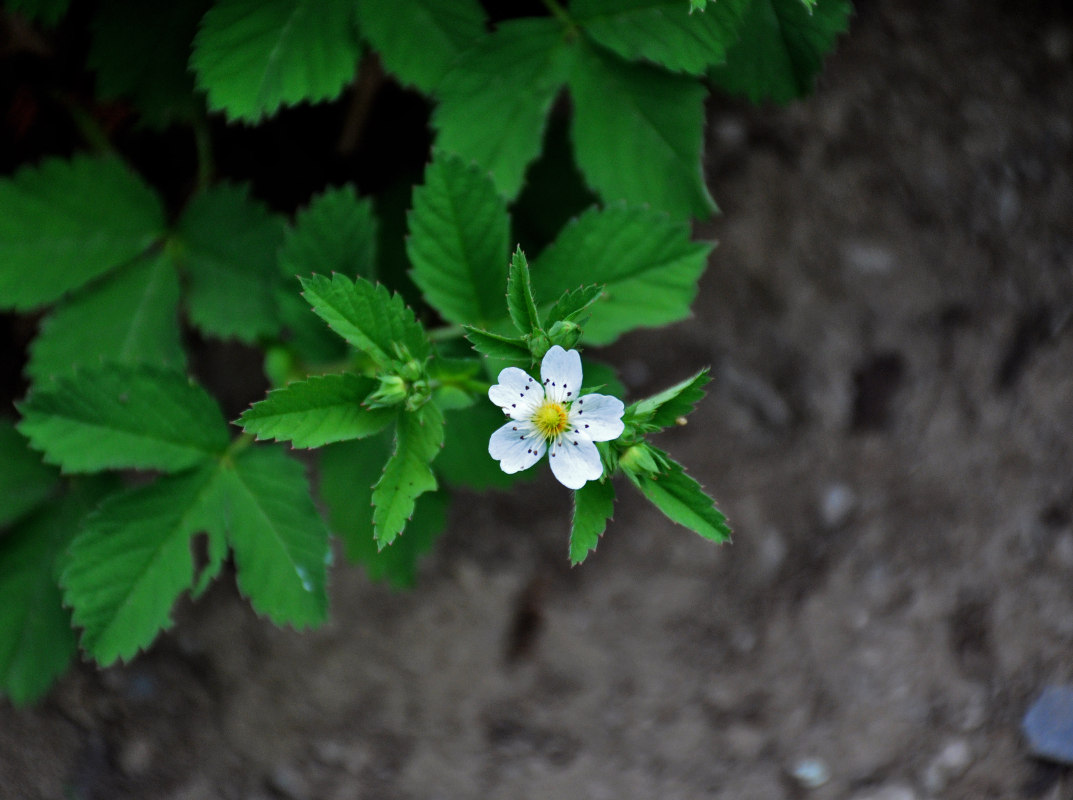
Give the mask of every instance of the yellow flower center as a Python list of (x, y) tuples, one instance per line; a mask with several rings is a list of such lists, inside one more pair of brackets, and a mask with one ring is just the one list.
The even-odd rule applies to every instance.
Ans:
[(566, 430), (568, 423), (568, 414), (561, 404), (546, 400), (536, 411), (532, 418), (532, 422), (541, 436), (547, 440), (555, 439)]

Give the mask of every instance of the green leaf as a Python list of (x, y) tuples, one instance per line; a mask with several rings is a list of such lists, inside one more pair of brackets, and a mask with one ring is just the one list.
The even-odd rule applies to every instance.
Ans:
[(528, 344), (521, 338), (504, 336), (470, 326), (462, 325), (466, 337), (477, 351), (487, 357), (529, 362), (531, 358)]
[(689, 0), (689, 13), (691, 14), (695, 11), (705, 11), (708, 0)]
[(435, 89), (439, 102), (431, 122), (438, 132), (437, 146), (479, 164), (490, 173), (499, 191), (509, 199), (515, 198), (521, 190), (527, 166), (540, 153), (548, 111), (568, 76), (572, 51), (565, 44), (561, 25), (553, 19), (531, 18), (504, 22), (459, 57), (455, 66)]
[(657, 394), (633, 404), (628, 408), (625, 415), (628, 421), (643, 428), (646, 432), (658, 430), (675, 424), (679, 418), (684, 417), (693, 411), (695, 405), (704, 395), (704, 386), (711, 380), (708, 368), (693, 376)]
[(226, 506), (227, 535), (233, 549), (239, 588), (257, 612), (267, 616), (277, 625), (288, 624), (301, 628), (322, 623), (327, 617), (327, 567), (331, 560), (328, 533), (312, 501), (310, 488), (302, 465), (287, 456), (280, 447), (262, 447), (246, 449), (234, 461), (233, 468), (222, 474), (222, 496)]
[(358, 42), (353, 23), (353, 9), (350, 0), (218, 0), (202, 21), (190, 61), (199, 87), (207, 92), (209, 108), (226, 112), (229, 119), (256, 122), (286, 106), (306, 101), (317, 102), (334, 98), (354, 76), (359, 54)]
[(412, 520), (407, 524), (404, 536), (396, 539), (390, 547), (378, 548), (374, 535), (371, 515), (372, 485), (379, 477), (384, 464), (391, 454), (391, 442), (387, 436), (378, 435), (367, 440), (331, 445), (322, 450), (319, 465), (319, 494), (329, 510), (329, 523), (333, 532), (342, 538), (348, 560), (363, 564), (371, 579), (386, 579), (393, 587), (406, 588), (415, 584), (419, 557), (429, 549), (445, 525), (448, 494), (442, 491), (423, 494), (416, 501)]
[(265, 399), (256, 403), (241, 416), (238, 422), (246, 432), (256, 434), (257, 439), (272, 439), (291, 442), (294, 448), (320, 447), (328, 443), (366, 437), (383, 429), (395, 416), (394, 409), (368, 409), (362, 403), (378, 384), (371, 378), (346, 373), (316, 376), (269, 392)]
[(547, 315), (545, 321), (545, 325), (548, 329), (558, 321), (574, 321), (592, 306), (603, 294), (605, 287), (601, 284), (597, 285), (580, 286), (576, 289), (568, 289), (561, 295)]
[(532, 278), (538, 297), (555, 297), (583, 280), (604, 284), (603, 297), (591, 307), (592, 314), (585, 328), (585, 340), (591, 344), (607, 344), (625, 332), (640, 327), (660, 326), (686, 317), (697, 290), (697, 281), (704, 269), (711, 244), (690, 241), (690, 227), (647, 209), (616, 205), (602, 210), (592, 209), (567, 226), (532, 266)]
[(72, 607), (74, 624), (82, 628), (81, 646), (104, 667), (119, 659), (128, 660), (151, 643), (159, 631), (172, 625), (171, 610), (180, 593), (195, 586), (195, 573), (190, 544), (191, 537), (204, 529), (211, 538), (222, 536), (220, 521), (222, 514), (217, 496), (220, 472), (214, 464), (198, 470), (161, 478), (152, 484), (138, 487), (106, 500), (87, 521), (84, 529), (73, 542), (61, 577), (65, 603)]
[(784, 104), (810, 93), (825, 57), (833, 48), (838, 35), (846, 31), (852, 7), (846, 0), (819, 0), (810, 7), (801, 0), (752, 0), (745, 16), (740, 40), (728, 53), (726, 63), (713, 69), (710, 74), (713, 81), (727, 92), (744, 96), (756, 104), (769, 99), (777, 103)]
[(534, 301), (528, 264), (525, 256), (520, 247), (514, 253), (509, 270), (507, 285), (507, 302), (509, 314), (515, 326), (523, 336), (539, 331), (541, 327), (539, 315)]
[(283, 222), (261, 203), (250, 198), (246, 186), (218, 184), (193, 197), (179, 222), (170, 249), (185, 268), (188, 278), (187, 303), (190, 320), (209, 335), (255, 343), (259, 337), (273, 337), (280, 331), (280, 321), (275, 297), (284, 280), (276, 265), (277, 250), (283, 241)]
[(200, 97), (194, 93), (194, 81), (187, 68), (191, 45), (198, 23), (211, 3), (207, 0), (187, 0), (183, 2), (147, 3), (140, 0), (107, 0), (99, 5), (92, 23), (92, 37), (87, 63), (96, 72), (98, 95), (110, 99), (129, 97), (141, 113), (142, 120), (153, 127), (162, 128), (176, 121), (191, 120), (204, 107)]
[(29, 448), (28, 442), (9, 421), (0, 419), (0, 529), (7, 527), (39, 506), (58, 490), (58, 480), (55, 470), (41, 463), (41, 456)]
[(621, 199), (633, 204), (649, 204), (680, 219), (691, 217), (706, 218), (717, 210), (704, 182), (702, 163), (705, 89), (694, 79), (672, 74), (653, 66), (627, 62), (582, 42), (578, 49), (578, 63), (569, 80), (574, 112), (572, 133), (578, 166), (589, 184), (608, 203)]
[(66, 13), (71, 0), (8, 0), (5, 4), (7, 11), (19, 13), (28, 18), (49, 26), (54, 26)]
[(485, 398), (479, 398), (476, 405), (463, 411), (448, 413), (444, 446), (436, 461), (436, 471), (444, 483), (453, 487), (482, 490), (492, 488), (500, 489), (509, 487), (518, 481), (531, 478), (537, 471), (531, 470), (511, 475), (503, 472), (498, 463), (488, 455), (489, 439), (494, 430), (507, 421), (500, 409), (496, 407)]
[(715, 506), (713, 500), (704, 493), (700, 485), (664, 453), (651, 448), (669, 465), (666, 470), (655, 475), (626, 471), (627, 475), (650, 501), (672, 521), (690, 529), (707, 539), (717, 542), (730, 540), (730, 529), (726, 523), (726, 518)]
[(415, 189), (412, 209), (408, 216), (410, 236), (407, 242), (407, 252), (413, 265), (412, 277), (429, 303), (446, 319), (455, 323), (484, 323), (503, 318), (507, 269), (509, 221), (504, 202), (498, 195), (489, 177), (477, 167), (467, 164), (458, 157), (439, 151), (426, 169), (424, 185)]
[(47, 377), (71, 372), (74, 368), (109, 361), (132, 364), (142, 363), (166, 367), (181, 368), (185, 366), (178, 315), (180, 286), (177, 274), (171, 261), (157, 253), (131, 263), (62, 301), (43, 322), (37, 337), (32, 344), (27, 373), (36, 382)]
[(590, 481), (574, 493), (574, 509), (571, 529), (569, 550), (571, 566), (583, 563), (589, 552), (594, 551), (606, 527), (607, 521), (613, 516), (615, 493), (612, 481), (608, 480)]
[(397, 346), (403, 347), (412, 358), (423, 361), (429, 356), (429, 342), (423, 328), (398, 294), (390, 294), (384, 286), (375, 285), (361, 278), (352, 281), (343, 275), (336, 273), (330, 278), (318, 275), (300, 279), (306, 299), (321, 318), (341, 337), (374, 360), (382, 369), (389, 369), (397, 356)]
[(45, 457), (45, 462), (59, 465), (64, 473), (93, 472), (108, 469), (152, 469), (173, 472), (196, 465), (222, 452), (229, 442), (228, 430), (215, 400), (181, 373), (149, 367), (114, 364), (85, 369), (36, 386), (19, 407), (24, 418), (17, 427)]
[(76, 650), (76, 636), (71, 624), (71, 614), (64, 606), (57, 578), (59, 560), (83, 517), (102, 492), (100, 486), (89, 486), (73, 490), (0, 538), (0, 690), (17, 705), (32, 703), (44, 695), (52, 683), (68, 666)]
[(404, 84), (414, 86), (427, 94), (432, 92), (462, 50), (485, 34), (485, 14), (477, 0), (410, 0), (402, 4), (394, 0), (357, 0), (357, 12), (363, 34), (379, 53), (384, 66)]
[(165, 214), (157, 196), (118, 159), (78, 156), (71, 160), (50, 159), (35, 167), (26, 167), (0, 183), (0, 308), (21, 310), (47, 304), (107, 271), (140, 255), (162, 235)]
[(416, 500), (421, 494), (435, 490), (438, 485), (430, 465), (439, 453), (444, 441), (444, 422), (442, 413), (433, 403), (427, 403), (415, 412), (400, 413), (396, 430), (395, 448), (373, 492), (373, 514), (374, 534), (379, 548), (390, 545), (401, 532), (413, 514)]
[(709, 66), (724, 62), (727, 49), (737, 41), (743, 16), (751, 0), (718, 0), (710, 5), (704, 14), (694, 15), (691, 8), (680, 0), (575, 0), (570, 7), (571, 15), (595, 41), (628, 60), (646, 59), (673, 71), (702, 75)]

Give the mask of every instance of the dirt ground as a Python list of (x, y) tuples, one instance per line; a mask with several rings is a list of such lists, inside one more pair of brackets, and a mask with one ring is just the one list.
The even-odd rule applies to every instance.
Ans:
[(258, 620), (226, 581), (179, 613), (179, 625), (125, 669), (76, 668), (35, 710), (0, 709), (0, 794), (3, 798), (301, 800), (591, 799), (894, 800), (1073, 797), (1073, 774), (1030, 758), (1018, 726), (1026, 707), (1045, 685), (1073, 681), (1073, 17), (1059, 3), (864, 2), (812, 99), (784, 110), (713, 102), (708, 163), (711, 187), (725, 214), (697, 234), (720, 239), (691, 320), (665, 331), (630, 336), (605, 355), (622, 368), (636, 397), (712, 364), (713, 388), (689, 426), (664, 436), (663, 444), (716, 496), (736, 529), (733, 546), (716, 547), (667, 522), (623, 485), (615, 521), (588, 563), (569, 569), (567, 493), (548, 474), (508, 494), (462, 496), (416, 590), (398, 594), (346, 566), (333, 571), (333, 622), (301, 636)]

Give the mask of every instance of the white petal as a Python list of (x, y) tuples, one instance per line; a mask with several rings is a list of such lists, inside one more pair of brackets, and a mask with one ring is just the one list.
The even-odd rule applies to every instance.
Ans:
[(597, 447), (588, 439), (576, 433), (565, 433), (551, 448), (549, 455), (553, 474), (565, 486), (571, 489), (580, 489), (587, 481), (598, 479), (604, 472)]
[(564, 350), (561, 346), (555, 345), (548, 350), (541, 363), (541, 379), (547, 397), (559, 403), (568, 402), (577, 397), (581, 388), (583, 374), (580, 356), (577, 350)]
[(532, 416), (538, 405), (544, 400), (544, 393), (536, 380), (517, 367), (508, 367), (501, 371), (498, 378), (499, 382), (488, 389), (488, 398), (514, 419), (527, 419)]
[(545, 442), (530, 426), (512, 421), (497, 429), (490, 438), (488, 450), (490, 456), (500, 462), (501, 469), (506, 473), (511, 474), (524, 470), (536, 463), (545, 453)]
[(624, 427), (622, 419), (624, 408), (622, 401), (612, 396), (597, 394), (590, 394), (582, 397), (572, 404), (569, 414), (569, 420), (574, 429), (584, 434), (593, 441), (607, 441), (615, 439), (622, 434)]

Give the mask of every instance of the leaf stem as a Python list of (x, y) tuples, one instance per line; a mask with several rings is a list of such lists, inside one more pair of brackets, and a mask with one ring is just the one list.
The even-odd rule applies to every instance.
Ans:
[(429, 340), (434, 342), (441, 341), (447, 341), (464, 337), (464, 329), (459, 325), (450, 325), (428, 331), (428, 336)]

